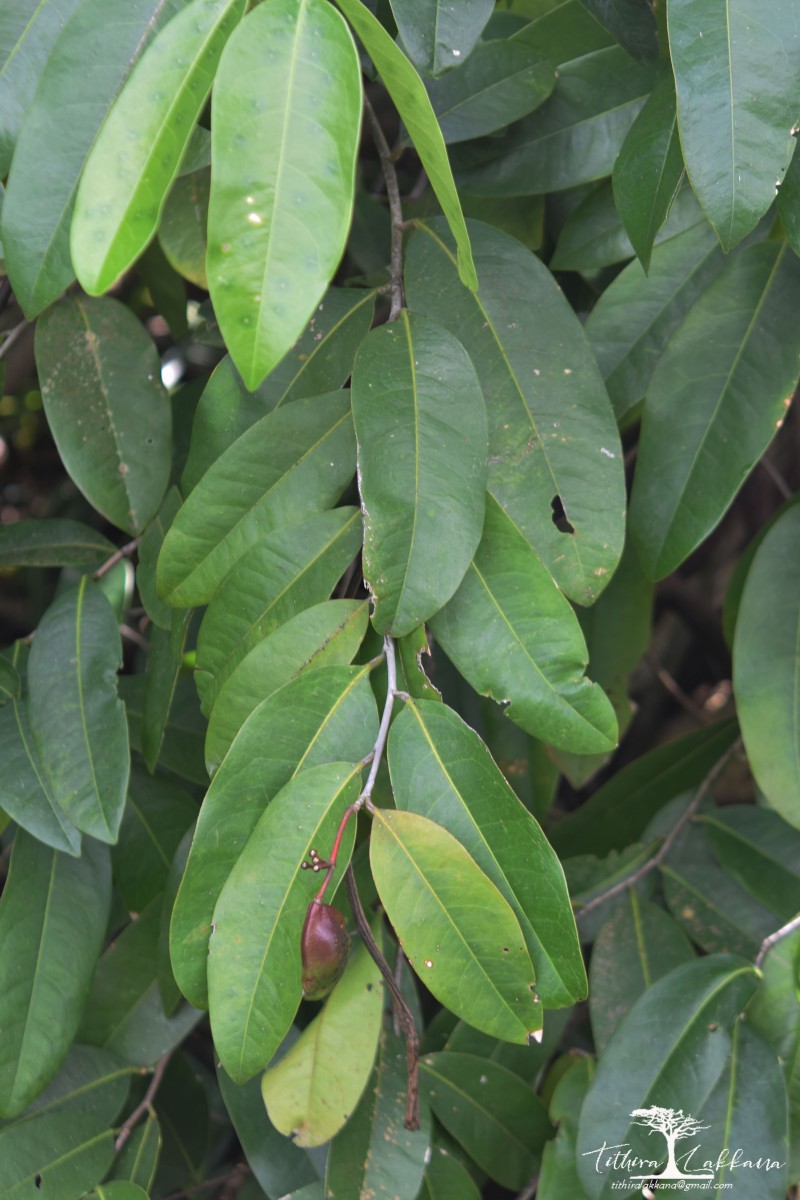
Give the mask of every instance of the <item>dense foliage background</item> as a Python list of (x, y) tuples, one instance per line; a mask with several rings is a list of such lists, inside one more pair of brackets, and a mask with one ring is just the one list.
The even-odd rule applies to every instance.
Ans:
[[(700, 1172), (706, 1193), (778, 1200), (800, 1183), (800, 523), (797, 419), (790, 406), (800, 371), (800, 166), (792, 156), (800, 98), (800, 7), (791, 0), (262, 0), (5, 0), (0, 5), (1, 328), (0, 665), (0, 1200), (162, 1200), (166, 1197), (441, 1200), (578, 1200), (685, 1190), (656, 1175)], [(305, 920), (315, 895), (339, 909), (354, 941), (345, 972), (323, 1001), (302, 999), (320, 970)]]

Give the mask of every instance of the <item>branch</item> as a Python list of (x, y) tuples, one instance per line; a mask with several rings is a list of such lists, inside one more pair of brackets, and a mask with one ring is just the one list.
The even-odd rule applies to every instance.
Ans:
[(119, 562), (124, 558), (128, 558), (132, 556), (138, 548), (141, 539), (137, 537), (116, 551), (94, 572), (93, 579), (98, 580), (115, 566)]
[(130, 1137), (138, 1121), (152, 1109), (152, 1103), (162, 1081), (164, 1073), (171, 1057), (171, 1051), (161, 1058), (154, 1069), (153, 1075), (143, 1098), (121, 1127), (115, 1142), (115, 1153), (119, 1153)]
[(394, 1010), (403, 1029), (406, 1043), (408, 1075), (405, 1128), (411, 1131), (420, 1129), (418, 1069), (419, 1040), (412, 1012), (406, 1001), (390, 967), (376, 942), (362, 906), (352, 866), (348, 866), (345, 876), (348, 896), (358, 931), (366, 948), (380, 970), (392, 997)]
[(533, 1200), (537, 1191), (539, 1179), (539, 1172), (537, 1172), (523, 1189), (517, 1195), (516, 1200)]
[(370, 812), (372, 808), (371, 797), (386, 744), (395, 699), (397, 695), (397, 682), (395, 648), (393, 639), (388, 635), (383, 638), (387, 669), (387, 694), (378, 734), (372, 754), (371, 766), (365, 786), (353, 806), (354, 811), (358, 811), (364, 805)]
[(800, 913), (788, 922), (763, 940), (755, 960), (755, 967), (760, 968), (765, 956), (772, 947), (785, 938), (789, 936), (800, 928)]
[(578, 920), (608, 900), (632, 887), (664, 861), (682, 829), (695, 814), (715, 782), (727, 767), (732, 757), (742, 746), (741, 738), (737, 738), (706, 775), (694, 796), (655, 854), (631, 874), (604, 892), (594, 897), (576, 911)]
[(29, 325), (28, 320), (23, 320), (8, 332), (6, 339), (0, 347), (0, 360), (4, 357)]
[(381, 126), (369, 99), (364, 96), (364, 110), (380, 160), (388, 195), (391, 224), (390, 283), (391, 305), (389, 321), (395, 320), (404, 306), (403, 279), (403, 240), (404, 224), (398, 179), (391, 151)]

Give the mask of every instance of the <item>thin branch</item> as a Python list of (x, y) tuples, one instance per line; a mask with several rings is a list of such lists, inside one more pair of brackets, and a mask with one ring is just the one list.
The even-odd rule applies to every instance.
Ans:
[(119, 1153), (130, 1137), (136, 1125), (145, 1114), (152, 1110), (152, 1103), (161, 1083), (167, 1066), (170, 1060), (171, 1051), (160, 1059), (155, 1068), (148, 1087), (142, 1100), (122, 1125), (115, 1141), (115, 1152)]
[(364, 96), (364, 110), (380, 160), (388, 196), (391, 227), (390, 280), (391, 304), (389, 321), (395, 320), (404, 306), (403, 279), (403, 234), (404, 226), (399, 185), (393, 157), (384, 133), (369, 99)]
[(412, 1012), (406, 1001), (390, 967), (375, 940), (361, 902), (352, 866), (348, 866), (345, 876), (348, 896), (358, 931), (366, 948), (378, 967), (386, 983), (392, 998), (394, 1010), (402, 1027), (406, 1043), (408, 1075), (405, 1126), (410, 1131), (420, 1129), (418, 1069), (419, 1040)]
[(725, 770), (733, 756), (741, 747), (741, 739), (737, 738), (706, 775), (694, 796), (655, 854), (629, 875), (605, 891), (594, 897), (576, 910), (576, 917), (580, 919), (610, 899), (632, 887), (664, 861), (682, 829), (695, 814), (718, 778)]
[(707, 724), (708, 718), (704, 712), (684, 690), (681, 686), (667, 670), (658, 664), (652, 655), (647, 653), (644, 660), (665, 689), (697, 724), (702, 725)]
[[(183, 1198), (207, 1191), (213, 1188), (227, 1184), (231, 1177), (231, 1173), (217, 1176), (205, 1181), (191, 1185), (171, 1193), (163, 1199), (165, 1200), (183, 1200)], [(238, 1168), (234, 1168), (235, 1173)]]
[(124, 558), (128, 558), (132, 556), (138, 548), (141, 539), (137, 537), (117, 550), (94, 572), (93, 577), (96, 581), (101, 578)]
[(0, 359), (3, 358), (19, 338), (24, 331), (28, 328), (29, 324), (28, 320), (23, 320), (8, 332), (6, 339), (0, 346)]
[(539, 1172), (537, 1172), (524, 1188), (517, 1195), (516, 1200), (532, 1200), (536, 1193), (538, 1187), (539, 1177)]
[(763, 940), (755, 960), (755, 966), (759, 969), (766, 955), (771, 948), (785, 938), (789, 936), (800, 928), (800, 912), (795, 917)]
[(364, 788), (352, 807), (357, 811), (364, 805), (371, 812), (371, 798), (386, 744), (395, 699), (397, 695), (397, 680), (394, 640), (388, 635), (383, 638), (387, 669), (387, 694), (378, 734), (372, 754), (371, 766)]
[(759, 465), (771, 479), (784, 500), (788, 500), (792, 497), (793, 493), (791, 489), (781, 473), (766, 457), (762, 457), (759, 461)]

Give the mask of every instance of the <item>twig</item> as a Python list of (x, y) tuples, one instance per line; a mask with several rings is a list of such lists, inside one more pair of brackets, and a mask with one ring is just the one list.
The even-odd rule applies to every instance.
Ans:
[(795, 917), (763, 940), (755, 960), (755, 966), (759, 969), (769, 950), (775, 945), (785, 938), (789, 936), (800, 928), (800, 912)]
[(366, 948), (380, 970), (392, 997), (394, 1010), (402, 1027), (406, 1043), (408, 1075), (405, 1128), (411, 1131), (420, 1129), (418, 1069), (419, 1041), (413, 1015), (391, 970), (375, 940), (362, 906), (352, 866), (348, 866), (345, 877), (348, 896), (358, 931)]
[(784, 500), (790, 499), (793, 494), (791, 489), (782, 475), (778, 470), (766, 457), (762, 457), (759, 461), (759, 465), (771, 479), (780, 493)]
[(364, 109), (379, 157), (386, 185), (391, 223), (390, 283), (391, 301), (389, 321), (395, 320), (404, 306), (403, 279), (403, 219), (399, 185), (392, 154), (381, 126), (369, 99), (364, 96)]
[(707, 716), (668, 671), (659, 665), (652, 655), (648, 653), (645, 657), (645, 661), (665, 689), (697, 724), (702, 725), (707, 724)]
[[(203, 1182), (191, 1185), (171, 1193), (164, 1198), (164, 1200), (183, 1200), (184, 1197), (191, 1196), (211, 1189), (226, 1184), (231, 1177), (231, 1173), (217, 1176)], [(234, 1168), (235, 1173), (238, 1168)]]
[(101, 578), (124, 558), (131, 557), (138, 548), (141, 539), (137, 537), (117, 550), (94, 572), (93, 577), (96, 581)]
[(387, 694), (378, 734), (372, 754), (371, 766), (364, 788), (352, 807), (357, 811), (364, 805), (370, 812), (372, 808), (371, 798), (386, 744), (395, 699), (397, 695), (397, 682), (394, 640), (388, 635), (383, 638), (387, 669)]
[(539, 1172), (537, 1172), (524, 1188), (519, 1193), (516, 1198), (516, 1200), (533, 1200), (537, 1190), (539, 1179)]
[(23, 320), (8, 332), (6, 339), (0, 346), (0, 360), (4, 357), (10, 349), (29, 325), (28, 320)]
[(247, 1181), (250, 1175), (250, 1167), (245, 1163), (239, 1163), (235, 1167), (222, 1189), (219, 1200), (235, 1200)]
[(130, 1137), (137, 1123), (147, 1112), (151, 1111), (152, 1103), (162, 1081), (164, 1073), (171, 1057), (171, 1051), (160, 1059), (155, 1068), (148, 1087), (142, 1100), (122, 1125), (115, 1141), (115, 1152), (119, 1153)]
[(604, 892), (594, 897), (576, 910), (576, 918), (581, 918), (615, 896), (632, 887), (664, 861), (682, 829), (694, 815), (716, 781), (726, 768), (732, 757), (741, 747), (741, 739), (737, 738), (706, 775), (692, 799), (654, 855), (633, 872)]

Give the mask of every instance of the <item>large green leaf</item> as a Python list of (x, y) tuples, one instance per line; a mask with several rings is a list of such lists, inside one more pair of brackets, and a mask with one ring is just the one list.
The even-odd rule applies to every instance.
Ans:
[(508, 705), (507, 715), (526, 731), (558, 747), (580, 753), (606, 752), (616, 745), (617, 729), (613, 708), (602, 690), (583, 675), (589, 656), (576, 615), (548, 571), (507, 512), (489, 496), (482, 542), (454, 599), (432, 620), (433, 635), (459, 670), (476, 690)]
[(125, 810), (120, 828), (119, 841), (112, 851), (115, 884), (129, 913), (140, 912), (164, 890), (175, 849), (197, 815), (197, 805), (186, 793), (162, 776), (152, 776), (136, 765), (131, 773)]
[(243, 1085), (236, 1085), (220, 1067), (217, 1076), (225, 1106), (246, 1156), (248, 1165), (260, 1187), (269, 1195), (285, 1195), (286, 1189), (292, 1190), (315, 1181), (317, 1174), (307, 1154), (277, 1131), (267, 1115), (261, 1091), (261, 1079), (254, 1078)]
[(172, 916), (170, 938), (173, 968), (181, 990), (196, 1006), (207, 1007), (206, 957), (214, 905), (228, 876), (264, 810), (276, 793), (299, 771), (326, 762), (342, 761), (349, 753), (356, 759), (366, 756), (374, 744), (378, 729), (377, 711), (369, 680), (369, 668), (328, 667), (302, 675), (283, 686), (254, 710), (237, 735), (205, 797)]
[(794, 506), (786, 510), (767, 535), (757, 551), (744, 586), (734, 637), (734, 691), (745, 745), (753, 774), (772, 806), (795, 827), (800, 829), (800, 747), (796, 736), (800, 719), (800, 664), (797, 653), (798, 629), (800, 625), (800, 572), (796, 552), (800, 530), (800, 508)]
[(107, 849), (88, 840), (79, 860), (46, 847), (20, 829), (16, 834), (9, 873), (0, 904), (0, 1027), (4, 1033), (0, 1045), (0, 1116), (17, 1116), (55, 1075), (76, 1034), (95, 964), (102, 946), (111, 900), (111, 871)]
[(395, 800), (399, 809), (413, 811), (436, 822), (456, 837), (507, 900), (518, 919), (536, 972), (537, 990), (545, 1008), (567, 1005), (586, 996), (586, 978), (562, 868), (539, 826), (512, 791), (481, 739), (450, 709), (438, 702), (409, 700), (394, 721), (390, 735), (388, 757)]
[(317, 395), (343, 384), (351, 373), (355, 351), (371, 326), (375, 303), (374, 292), (330, 287), (295, 345), (254, 392), (247, 391), (229, 355), (219, 363), (204, 389), (197, 407), (193, 423), (189, 456), (180, 481), (185, 494), (191, 491), (208, 468), (239, 436), (264, 415), (290, 401)]
[(210, 709), (224, 683), (251, 649), (280, 625), (306, 608), (325, 600), (361, 546), (361, 514), (356, 508), (339, 508), (318, 514), (297, 526), (278, 529), (268, 535), (235, 565), (213, 597), (198, 632), (195, 680), (205, 708)]
[(493, 0), (463, 0), (457, 7), (442, 0), (391, 0), (392, 11), (397, 23), (399, 36), (414, 65), (425, 74), (437, 75), (459, 65), (459, 61), (470, 56), (493, 11)]
[(113, 611), (101, 591), (84, 576), (79, 585), (62, 594), (48, 610), (37, 629), (29, 659), (29, 717), (39, 761), (53, 797), (77, 828), (107, 843), (116, 841), (124, 804), (130, 766), (128, 738), (124, 707), (116, 693), (116, 670), (121, 664), (120, 637)]
[(169, 479), (171, 416), (167, 396), (160, 379), (160, 362), (155, 346), (129, 308), (113, 299), (92, 300), (73, 292), (54, 305), (36, 325), (36, 358), (47, 420), (66, 471), (94, 507), (113, 523), (131, 533), (140, 533), (160, 506)]
[[(312, 846), (326, 854), (331, 846), (345, 808), (355, 800), (360, 786), (360, 766), (334, 762), (307, 768), (284, 787), (263, 813), (224, 885), (215, 906), (208, 955), (208, 994), (215, 1048), (226, 1071), (237, 1082), (244, 1082), (269, 1062), (288, 1031), (302, 996), (300, 936), (307, 908), (316, 888), (318, 877), (300, 869)], [(335, 875), (339, 879), (350, 858), (355, 822), (349, 823), (339, 854)]]
[(438, 1000), (475, 1027), (502, 1039), (521, 1044), (541, 1037), (542, 1006), (535, 988), (535, 973), (517, 918), (505, 898), (451, 833), (432, 821), (415, 813), (375, 809), (370, 842), (370, 859), (375, 883), (383, 906), (415, 971)]
[[(545, 266), (515, 239), (480, 222), (470, 222), (480, 283), (480, 294), (470, 294), (458, 281), (453, 250), (441, 218), (424, 224), (408, 248), (406, 282), (410, 307), (444, 323), (469, 351), (484, 391), (489, 419), (489, 491), (535, 549), (564, 592), (579, 603), (592, 603), (609, 580), (618, 561), (623, 544), (624, 480), (618, 433), (605, 389), (578, 320)], [(553, 524), (559, 503), (573, 532), (562, 532)]]
[(116, 1158), (109, 1177), (110, 1180), (123, 1180), (137, 1184), (149, 1192), (154, 1180), (162, 1145), (162, 1137), (158, 1120), (154, 1111), (148, 1113), (144, 1120), (134, 1131), (126, 1144)]
[[(351, 220), (362, 101), (360, 67), (353, 39), (342, 17), (325, 0), (277, 0), (257, 8), (231, 39), (221, 59), (212, 105), (212, 179), (209, 209), (207, 273), (216, 316), (231, 355), (247, 387), (254, 389), (293, 345), (329, 283), (343, 252)], [(265, 60), (269, 64), (270, 88), (261, 88)]]
[(800, 262), (785, 243), (772, 241), (746, 248), (730, 260), (719, 277), (698, 300), (661, 357), (648, 388), (630, 511), (630, 527), (645, 574), (657, 580), (672, 572), (717, 525), (750, 472), (780, 427), (797, 380), (800, 328), (793, 318), (794, 307), (800, 302)]
[[(757, 985), (758, 975), (753, 965), (732, 955), (713, 955), (681, 965), (651, 986), (620, 1022), (600, 1063), (581, 1112), (577, 1151), (578, 1173), (589, 1198), (639, 1195), (642, 1181), (632, 1182), (629, 1177), (642, 1171), (634, 1166), (617, 1170), (609, 1169), (602, 1147), (625, 1144), (628, 1160), (660, 1161), (665, 1157), (666, 1143), (652, 1143), (651, 1131), (632, 1117), (633, 1112), (656, 1105), (696, 1114), (707, 1099), (725, 1067), (731, 1047), (730, 1029)], [(650, 1176), (657, 1173), (657, 1167), (644, 1167)]]
[(342, 1128), (356, 1108), (371, 1074), (383, 1016), (384, 998), (380, 972), (363, 943), (354, 952), (344, 974), (326, 1000), (322, 1009), (280, 1061), (265, 1072), (262, 1081), (262, 1093), (269, 1117), (279, 1131), (301, 1146), (317, 1146), (326, 1143)]
[(69, 230), (79, 177), (100, 127), (130, 71), (155, 33), (179, 10), (181, 0), (82, 0), (47, 59), (40, 83), (21, 130), (3, 203), (1, 227), (6, 263), (14, 291), (27, 317), (32, 318), (54, 301), (74, 278), (69, 242)]
[(421, 1061), (421, 1085), (434, 1113), (447, 1130), (484, 1171), (505, 1187), (516, 1190), (524, 1186), (536, 1169), (544, 1144), (552, 1132), (544, 1104), (518, 1076), (493, 1062), (475, 1055), (446, 1052), (425, 1056)]
[(766, 808), (749, 805), (726, 805), (698, 817), (706, 832), (716, 857), (725, 870), (763, 904), (774, 911), (782, 921), (789, 921), (800, 910), (800, 832), (790, 827), (775, 813)]
[(300, 612), (255, 646), (240, 663), (221, 690), (212, 711), (206, 738), (206, 762), (211, 775), (216, 770), (243, 724), (259, 704), (300, 673), (325, 666), (346, 665), (352, 661), (364, 637), (368, 622), (368, 602), (355, 600), (326, 601)]
[(268, 533), (279, 526), (295, 524), (314, 512), (334, 504), (354, 472), (353, 435), (348, 392), (341, 391), (298, 401), (262, 418), (243, 433), (211, 466), (180, 509), (166, 535), (158, 563), (158, 591), (171, 603), (186, 607), (207, 602), (232, 566)]
[(66, 518), (30, 518), (0, 526), (0, 567), (29, 566), (44, 567), (53, 566), (96, 567), (113, 554), (115, 547), (106, 537), (82, 523)]
[(645, 61), (656, 57), (659, 50), (654, 12), (648, 0), (579, 0), (584, 8), (601, 23), (634, 58)]
[(466, 287), (476, 289), (478, 285), (469, 237), (441, 131), (423, 83), (415, 69), (378, 20), (360, 0), (335, 0), (363, 43), (391, 97), (410, 136), (455, 239), (459, 276)]
[(434, 614), (456, 592), (480, 539), (484, 515), (487, 460), (487, 420), (481, 387), (467, 352), (452, 335), (429, 319), (403, 312), (399, 320), (373, 331), (361, 346), (352, 375), (352, 405), (358, 452), (359, 484), (364, 514), (364, 576), (374, 601), (373, 623), (379, 632), (406, 635)]
[(786, 51), (800, 40), (800, 14), (791, 0), (774, 0), (767, 8), (757, 0), (742, 0), (734, 5), (727, 0), (671, 0), (668, 9), (670, 55), (675, 76), (681, 144), (690, 180), (726, 251), (752, 230), (774, 200), (776, 181), (780, 182), (788, 166), (794, 147), (792, 137), (800, 78), (797, 55)]
[(223, 47), (243, 15), (246, 0), (192, 0), (156, 36), (134, 68), (94, 142), (79, 183), (71, 232), (71, 254), (79, 281), (89, 294), (100, 295), (138, 258), (156, 232), (161, 210), (190, 138), (193, 127), (206, 102)]

